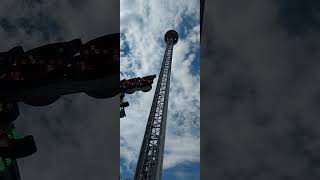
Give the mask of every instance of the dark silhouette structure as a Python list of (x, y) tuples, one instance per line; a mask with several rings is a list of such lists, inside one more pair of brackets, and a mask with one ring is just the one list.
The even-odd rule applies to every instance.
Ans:
[[(9, 142), (6, 143), (10, 144), (9, 146), (10, 150), (8, 152), (7, 147), (0, 146), (0, 151), (1, 155), (0, 164), (0, 179), (7, 180), (20, 180), (20, 175), (16, 159), (15, 158), (26, 156), (35, 152), (36, 150), (36, 146), (35, 146), (33, 138), (29, 136), (25, 138), (19, 139), (15, 141), (18, 137), (16, 133), (16, 129), (12, 123), (5, 131), (6, 132), (1, 134), (1, 144), (3, 144), (3, 140), (9, 139)], [(3, 136), (7, 136), (4, 139)]]
[(205, 3), (205, 0), (200, 0), (200, 41), (201, 39), (202, 31), (203, 19), (204, 9), (205, 5), (204, 7)]
[(68, 42), (50, 44), (33, 49), (24, 52), (22, 47), (16, 47), (6, 52), (0, 53), (0, 152), (0, 180), (20, 180), (19, 170), (16, 161), (17, 158), (22, 158), (31, 155), (37, 151), (35, 141), (32, 136), (28, 136), (21, 138), (17, 137), (13, 122), (19, 115), (19, 110), (17, 102), (23, 102), (30, 105), (37, 106), (41, 106), (48, 105), (56, 101), (60, 96), (68, 94), (83, 92), (92, 97), (97, 98), (107, 98), (112, 97), (120, 93), (119, 77), (120, 71), (120, 64), (119, 60), (120, 56), (120, 34), (113, 34), (100, 37), (83, 44), (79, 38)]
[(170, 79), (172, 59), (173, 47), (178, 41), (178, 34), (175, 30), (171, 30), (166, 33), (164, 39), (167, 45), (164, 56), (154, 97), (147, 124), (141, 148), (137, 165), (134, 180), (160, 180), (161, 178), (162, 167), (164, 150), (165, 136), (166, 125), (168, 104), (169, 95)]
[(37, 106), (41, 106), (50, 104), (56, 101), (62, 95), (84, 92), (90, 96), (97, 98), (106, 98), (114, 96), (119, 93), (119, 63), (120, 42), (119, 44), (120, 34), (112, 34), (92, 40), (83, 45), (79, 39), (67, 42), (51, 44), (43, 46), (24, 52), (22, 47), (16, 47), (5, 53), (0, 54), (0, 65), (5, 64), (1, 67), (0, 82), (2, 87), (6, 87), (0, 89), (0, 99), (15, 101), (21, 101), (27, 104)]
[(153, 81), (156, 76), (157, 75), (150, 75), (152, 76), (141, 77), (143, 78), (137, 77), (139, 78), (133, 78), (128, 80), (124, 79), (120, 81), (120, 94), (121, 92), (120, 99), (120, 118), (126, 117), (125, 108), (126, 107), (130, 106), (128, 102), (124, 100), (125, 94), (131, 94), (137, 91), (141, 91), (146, 92), (150, 91), (152, 88)]
[(133, 93), (137, 91), (147, 92), (151, 90), (155, 75), (138, 78), (123, 80), (119, 83), (120, 65), (119, 59), (120, 53), (120, 34), (112, 34), (100, 37), (83, 44), (80, 39), (75, 39), (71, 41), (51, 44), (46, 45), (29, 50), (25, 52), (21, 46), (15, 47), (8, 51), (0, 53), (0, 94), (0, 180), (20, 180), (20, 177), (16, 159), (26, 157), (34, 154), (37, 150), (35, 142), (32, 136), (27, 136), (22, 138), (18, 138), (13, 123), (19, 115), (19, 110), (17, 102), (23, 102), (29, 105), (36, 106), (45, 106), (53, 103), (63, 95), (84, 92), (88, 95), (95, 98), (107, 98), (112, 97), (120, 93), (120, 116), (124, 118), (125, 114), (124, 107), (129, 106), (129, 103), (124, 101), (124, 95)]

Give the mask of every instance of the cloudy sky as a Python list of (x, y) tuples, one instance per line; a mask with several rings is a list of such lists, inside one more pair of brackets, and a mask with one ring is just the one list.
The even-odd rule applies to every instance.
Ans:
[[(18, 132), (21, 136), (31, 134), (35, 137), (39, 152), (29, 157), (18, 160), (22, 180), (55, 180), (59, 179), (72, 180), (85, 180), (118, 179), (119, 171), (120, 142), (119, 137), (119, 97), (101, 100), (92, 98), (81, 93), (62, 97), (56, 103), (43, 107), (34, 107), (19, 103), (21, 115), (15, 122)], [(54, 0), (50, 1), (36, 0), (0, 0), (0, 51), (6, 51), (16, 45), (21, 45), (27, 50), (44, 44), (71, 40), (77, 38), (81, 38), (83, 43), (100, 36), (112, 33), (119, 33), (119, 0)]]
[(320, 90), (319, 82), (320, 78), (320, 32), (320, 2), (315, 0), (214, 0), (206, 2), (203, 36), (203, 43), (201, 49), (201, 173), (205, 179), (234, 180), (315, 180), (320, 178), (320, 130), (319, 126)]
[[(207, 179), (232, 180), (302, 180), (316, 180), (320, 178), (319, 91), (320, 46), (319, 41), (319, 13), (320, 5), (318, 0), (207, 0), (203, 32), (204, 36), (201, 52), (201, 173)], [(121, 142), (119, 137), (118, 98), (103, 100), (95, 100), (82, 94), (67, 96), (47, 107), (32, 107), (21, 104), (21, 116), (16, 122), (19, 134), (34, 134), (40, 151), (33, 156), (19, 160), (20, 170), (23, 180), (90, 179), (117, 179), (119, 167), (119, 147), (121, 143), (122, 169), (123, 174), (129, 174), (134, 168), (152, 98), (153, 91), (149, 93), (137, 93), (127, 97), (131, 104), (127, 111), (129, 117), (121, 120), (121, 129), (137, 129), (137, 131), (121, 131)], [(16, 45), (23, 45), (25, 50), (50, 42), (69, 40), (80, 37), (85, 41), (108, 33), (119, 32), (119, 1), (93, 0), (1, 0), (0, 13), (0, 48), (3, 52)], [(157, 74), (164, 49), (162, 38), (166, 30), (176, 28), (181, 35), (186, 27), (188, 36), (196, 23), (188, 24), (187, 20), (197, 16), (192, 13), (197, 10), (191, 1), (176, 0), (169, 3), (150, 1), (121, 1), (122, 38), (122, 45), (131, 49), (123, 50), (122, 58), (131, 58), (120, 65), (129, 72), (123, 72), (122, 77), (130, 77)], [(168, 118), (168, 136), (179, 136), (181, 141), (167, 140), (165, 164), (165, 175), (172, 177), (187, 177), (186, 171), (198, 174), (199, 150), (197, 123), (191, 123), (189, 119), (179, 121)], [(170, 109), (181, 109), (178, 117), (197, 116), (195, 108), (189, 104), (197, 97), (197, 87), (184, 82), (196, 82), (197, 76), (184, 75), (192, 57), (184, 58), (182, 54), (187, 54), (185, 46), (189, 47), (192, 38), (181, 38), (174, 50), (174, 64), (176, 71), (171, 75), (176, 88), (172, 85), (171, 100), (180, 106), (170, 105)], [(181, 93), (173, 93), (183, 89), (189, 89)], [(193, 73), (197, 74), (197, 68), (191, 68)], [(174, 131), (169, 129), (181, 126)]]
[[(200, 166), (200, 86), (199, 29), (199, 2), (196, 0), (180, 0), (172, 1), (168, 0), (164, 1), (156, 0), (120, 0), (120, 7), (121, 52), (121, 78), (129, 78), (138, 77), (155, 74), (158, 75), (165, 48), (165, 44), (163, 38), (166, 31), (174, 28), (179, 34), (180, 38), (178, 43), (174, 46), (172, 72), (170, 90), (168, 117), (164, 159), (164, 179), (199, 179)], [(120, 126), (121, 160), (121, 178), (132, 177), (134, 173), (147, 121), (157, 80), (156, 78), (152, 91), (147, 93), (139, 92), (125, 97), (131, 105), (126, 109), (127, 117), (121, 120)]]

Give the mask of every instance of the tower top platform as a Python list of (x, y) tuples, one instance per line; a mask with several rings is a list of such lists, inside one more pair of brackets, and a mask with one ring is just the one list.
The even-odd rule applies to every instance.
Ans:
[(179, 38), (178, 33), (174, 30), (170, 30), (165, 33), (165, 37), (164, 38), (166, 43), (168, 44), (170, 39), (173, 39), (174, 44), (176, 44), (177, 43)]

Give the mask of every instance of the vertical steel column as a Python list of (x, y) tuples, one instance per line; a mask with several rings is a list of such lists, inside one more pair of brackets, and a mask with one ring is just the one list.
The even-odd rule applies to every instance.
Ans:
[(202, 31), (203, 20), (203, 16), (204, 10), (205, 0), (200, 0), (200, 39), (201, 41)]
[(165, 138), (166, 124), (168, 104), (170, 81), (172, 58), (173, 46), (177, 43), (178, 39), (178, 35), (176, 31), (172, 30), (165, 33), (165, 40), (167, 44), (162, 64), (158, 81), (147, 124), (144, 137), (141, 148), (137, 165), (134, 180), (161, 180), (162, 165), (163, 159)]

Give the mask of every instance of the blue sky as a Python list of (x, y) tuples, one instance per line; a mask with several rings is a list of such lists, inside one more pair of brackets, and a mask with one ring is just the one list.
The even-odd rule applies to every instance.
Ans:
[[(142, 0), (131, 1), (121, 0), (120, 5), (121, 57), (121, 79), (154, 74), (158, 75), (165, 48), (163, 37), (166, 31), (172, 29), (176, 30), (179, 35), (179, 42), (174, 46), (168, 118), (165, 148), (163, 179), (199, 179), (200, 167), (200, 87), (199, 28), (199, 4), (197, 0), (162, 1), (156, 0), (152, 1)], [(120, 125), (120, 143), (121, 147), (120, 152), (121, 179), (132, 177), (134, 173), (137, 159), (141, 144), (157, 80), (156, 78), (152, 91), (146, 93), (138, 92), (134, 94), (125, 96), (131, 105), (126, 109), (127, 117), (121, 120)]]

